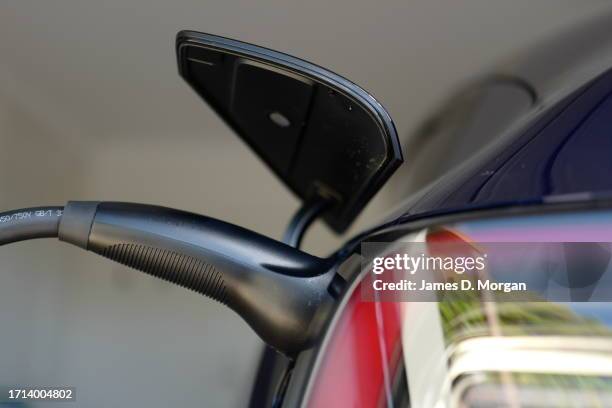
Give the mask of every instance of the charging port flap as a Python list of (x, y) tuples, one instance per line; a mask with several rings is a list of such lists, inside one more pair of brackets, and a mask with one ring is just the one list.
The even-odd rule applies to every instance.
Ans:
[(351, 82), (325, 69), (291, 56), (253, 45), (212, 35), (182, 30), (177, 37), (177, 57), (180, 74), (191, 86), (267, 164), (302, 201), (311, 202), (321, 196), (333, 202), (323, 218), (336, 233), (344, 231), (403, 160), (396, 131), (389, 114), (370, 94)]

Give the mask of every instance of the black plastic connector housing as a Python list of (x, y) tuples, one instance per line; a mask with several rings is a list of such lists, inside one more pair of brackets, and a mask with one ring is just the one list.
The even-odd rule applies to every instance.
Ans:
[(320, 320), (317, 314), (323, 304), (334, 301), (327, 290), (332, 278), (331, 261), (310, 255), (282, 243), (237, 226), (204, 216), (168, 208), (140, 204), (105, 202), (69, 202), (65, 207), (59, 228), (59, 239), (73, 244), (128, 266), (185, 287), (212, 298), (232, 308), (254, 329), (267, 344), (290, 356), (308, 347), (318, 333)]

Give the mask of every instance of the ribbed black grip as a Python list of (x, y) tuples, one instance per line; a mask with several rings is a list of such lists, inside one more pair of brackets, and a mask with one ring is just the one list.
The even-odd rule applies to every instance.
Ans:
[(226, 305), (226, 286), (222, 274), (213, 266), (190, 256), (167, 250), (134, 244), (115, 244), (104, 248), (99, 254), (103, 256), (127, 266), (195, 291), (220, 302)]
[(95, 203), (71, 203), (66, 208), (59, 227), (65, 233), (58, 235), (66, 241), (117, 262), (189, 289), (223, 303), (240, 315), (268, 344), (288, 355), (294, 355), (310, 345), (324, 320), (318, 310), (324, 304), (331, 309), (332, 299), (327, 289), (335, 273), (333, 266), (336, 258), (324, 259), (314, 257), (282, 243), (243, 228), (204, 216), (163, 207), (132, 203), (99, 202)]

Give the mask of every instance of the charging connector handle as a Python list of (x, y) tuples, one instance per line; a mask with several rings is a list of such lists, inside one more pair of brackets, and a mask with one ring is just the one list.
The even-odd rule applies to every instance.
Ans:
[(65, 207), (59, 226), (59, 239), (96, 253), (123, 264), (206, 295), (232, 308), (271, 346), (288, 355), (292, 355), (306, 348), (316, 336), (318, 321), (317, 312), (322, 304), (332, 300), (327, 290), (331, 277), (329, 261), (305, 253), (282, 243), (237, 226), (204, 216), (168, 208), (139, 204), (107, 202), (69, 202)]

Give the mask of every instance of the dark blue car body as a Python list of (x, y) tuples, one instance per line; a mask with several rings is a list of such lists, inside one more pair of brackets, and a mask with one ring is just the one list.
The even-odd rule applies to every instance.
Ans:
[[(440, 216), (466, 213), (478, 215), (483, 210), (562, 204), (610, 202), (612, 191), (612, 39), (609, 28), (612, 23), (612, 15), (603, 17), (536, 46), (469, 84), (458, 92), (418, 129), (405, 147), (406, 164), (391, 181), (398, 203), (398, 209), (382, 223), (355, 237), (337, 252), (340, 263), (362, 242), (385, 231), (393, 231), (413, 222)], [(280, 388), (284, 392), (278, 402), (287, 407), (301, 404), (308, 384), (311, 380), (318, 351), (316, 347), (301, 354), (294, 366), (278, 355), (269, 356), (262, 363), (253, 394), (252, 407), (271, 403)]]

